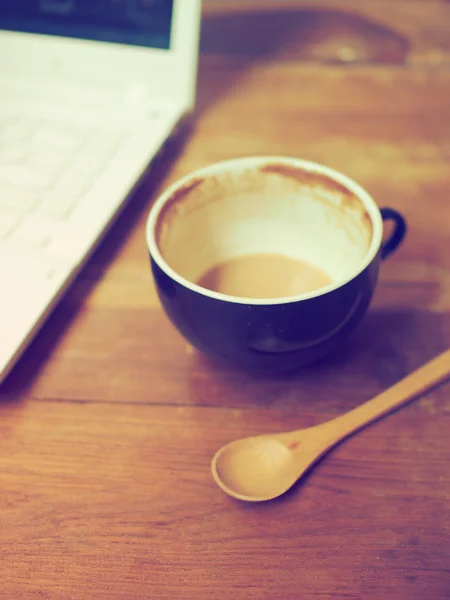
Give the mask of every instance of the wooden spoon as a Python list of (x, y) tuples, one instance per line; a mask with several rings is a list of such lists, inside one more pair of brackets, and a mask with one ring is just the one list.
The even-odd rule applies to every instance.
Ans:
[(276, 434), (261, 435), (238, 440), (222, 447), (214, 456), (211, 467), (213, 476), (218, 486), (229, 495), (240, 500), (255, 502), (270, 500), (283, 494), (320, 458), (341, 441), (376, 420), (395, 410), (423, 392), (449, 377), (450, 373), (450, 349), (421, 367), (387, 390), (364, 404), (330, 421), (306, 429)]

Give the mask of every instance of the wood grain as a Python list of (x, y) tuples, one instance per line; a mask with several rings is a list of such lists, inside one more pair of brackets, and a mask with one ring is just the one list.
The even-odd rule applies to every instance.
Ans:
[(2, 555), (0, 570), (4, 598), (139, 599), (240, 598), (383, 598), (445, 598), (450, 584), (448, 569), (448, 455), (440, 443), (446, 434), (445, 419), (421, 410), (420, 416), (410, 407), (348, 442), (320, 465), (303, 484), (278, 502), (250, 507), (237, 503), (217, 491), (209, 474), (209, 458), (216, 448), (237, 436), (254, 434), (263, 429), (278, 431), (295, 421), (301, 426), (316, 423), (317, 414), (306, 411), (301, 416), (275, 409), (233, 410), (218, 407), (202, 408), (116, 405), (113, 410), (99, 403), (28, 402), (1, 410), (0, 460), (3, 490), (0, 500)]
[[(450, 597), (450, 485), (449, 470), (450, 386), (443, 386), (347, 442), (324, 460), (305, 482), (279, 501), (251, 507), (230, 500), (215, 487), (209, 472), (209, 460), (220, 446), (238, 437), (311, 425), (332, 418), (372, 397), (450, 345), (450, 66), (450, 4), (443, 0), (276, 2), (265, 0), (206, 0), (199, 78), (198, 111), (185, 143), (173, 145), (144, 183), (0, 391), (0, 597), (5, 600), (178, 599), (217, 598), (331, 600), (443, 600)], [(256, 377), (215, 363), (191, 349), (163, 316), (151, 278), (144, 235), (146, 211), (159, 192), (185, 173), (219, 159), (264, 153), (298, 156), (323, 162), (355, 178), (372, 193), (379, 206), (391, 206), (405, 213), (409, 226), (408, 239), (398, 253), (383, 265), (375, 300), (363, 324), (339, 353), (288, 378)]]

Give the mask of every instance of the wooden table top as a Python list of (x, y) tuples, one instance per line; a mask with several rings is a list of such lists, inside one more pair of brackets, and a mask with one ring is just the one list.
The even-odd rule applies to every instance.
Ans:
[[(229, 499), (214, 484), (209, 469), (211, 457), (220, 446), (238, 437), (311, 425), (338, 415), (376, 394), (450, 345), (450, 3), (436, 0), (340, 0), (296, 2), (261, 0), (205, 0), (197, 118), (179, 153), (173, 148), (138, 193), (0, 390), (0, 598), (7, 600), (281, 599), (373, 599), (438, 600), (450, 597), (450, 385), (440, 387), (339, 446), (295, 489), (277, 501), (252, 506)], [(321, 161), (350, 175), (364, 185), (379, 203), (403, 211), (409, 223), (409, 237), (398, 253), (383, 265), (375, 301), (362, 325), (340, 353), (289, 378), (254, 377), (216, 364), (190, 349), (164, 316), (151, 281), (144, 235), (146, 212), (159, 191), (187, 172), (220, 159), (263, 153), (291, 155)]]

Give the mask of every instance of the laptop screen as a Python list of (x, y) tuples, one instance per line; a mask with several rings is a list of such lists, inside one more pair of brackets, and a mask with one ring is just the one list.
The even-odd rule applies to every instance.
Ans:
[(174, 0), (0, 0), (0, 29), (77, 38), (107, 42), (119, 43), (163, 49), (169, 49), (171, 40), (171, 25)]

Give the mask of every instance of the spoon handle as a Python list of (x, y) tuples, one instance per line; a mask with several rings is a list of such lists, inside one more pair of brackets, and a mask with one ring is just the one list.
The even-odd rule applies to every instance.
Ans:
[(450, 350), (447, 350), (430, 361), (388, 389), (367, 402), (344, 414), (318, 427), (328, 437), (332, 438), (333, 445), (365, 426), (393, 411), (435, 385), (450, 377)]

